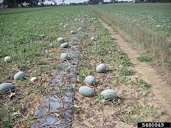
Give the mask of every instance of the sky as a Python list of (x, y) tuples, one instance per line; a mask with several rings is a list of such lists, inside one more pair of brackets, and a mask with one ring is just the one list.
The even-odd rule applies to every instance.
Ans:
[[(78, 3), (87, 1), (89, 0), (65, 0), (65, 3)], [(61, 3), (62, 0), (54, 0), (58, 3)], [(109, 2), (111, 0), (104, 0), (105, 2)], [(130, 0), (122, 0), (123, 1), (132, 1)], [(0, 2), (1, 4), (3, 0), (0, 0)], [(122, 1), (120, 0), (118, 0), (118, 1)]]

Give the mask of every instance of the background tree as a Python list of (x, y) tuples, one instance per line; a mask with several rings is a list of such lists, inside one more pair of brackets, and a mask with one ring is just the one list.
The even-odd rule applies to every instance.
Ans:
[(89, 0), (88, 3), (89, 4), (96, 4), (103, 3), (105, 1), (101, 0)]
[(19, 1), (20, 2), (19, 0), (4, 0), (4, 4), (7, 5), (9, 6), (7, 7), (17, 7)]
[(24, 1), (30, 5), (28, 6), (37, 6), (39, 1), (40, 0), (26, 0)]
[(139, 2), (148, 2), (152, 3), (159, 2), (166, 3), (167, 2), (171, 2), (171, 0), (136, 0), (134, 1), (138, 3)]
[[(7, 5), (8, 5), (9, 9), (11, 7), (17, 7), (19, 5), (23, 7), (23, 3), (25, 2), (29, 4), (29, 6), (37, 6), (37, 5), (39, 1), (40, 0), (4, 0), (4, 4)], [(43, 0), (42, 0), (43, 2), (45, 1)]]

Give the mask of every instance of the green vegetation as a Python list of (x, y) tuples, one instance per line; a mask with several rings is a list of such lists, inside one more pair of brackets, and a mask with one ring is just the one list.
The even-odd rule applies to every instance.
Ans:
[[(126, 54), (118, 48), (114, 39), (112, 39), (109, 33), (101, 24), (97, 19), (93, 23), (89, 24), (84, 30), (86, 32), (88, 31), (91, 36), (83, 40), (82, 45), (82, 51), (80, 61), (79, 76), (79, 83), (77, 83), (77, 88), (85, 84), (84, 81), (85, 76), (92, 74), (98, 82), (96, 86), (91, 86), (96, 89), (96, 93), (97, 95), (93, 98), (85, 98), (77, 96), (77, 101), (75, 101), (76, 106), (80, 106), (85, 111), (80, 113), (80, 117), (82, 115), (86, 115), (86, 119), (90, 120), (92, 119), (91, 115), (86, 114), (86, 112), (90, 113), (92, 112), (97, 119), (100, 116), (98, 115), (99, 111), (98, 110), (105, 109), (105, 107), (109, 108), (114, 106), (114, 110), (116, 113), (112, 115), (113, 117), (117, 115), (124, 123), (129, 124), (135, 124), (140, 121), (145, 121), (147, 118), (154, 119), (154, 116), (158, 110), (156, 106), (148, 109), (152, 102), (147, 101), (149, 93), (151, 95), (151, 86), (134, 74), (134, 65), (130, 61), (130, 60)], [(120, 94), (118, 100), (109, 101), (105, 100), (103, 96), (99, 95), (104, 88), (110, 88), (115, 90), (119, 90)], [(100, 74), (95, 72), (95, 66), (101, 63), (106, 63), (109, 67), (109, 72)], [(97, 38), (92, 42), (89, 38), (92, 36)], [(134, 105), (140, 106), (141, 107), (134, 107)], [(86, 104), (90, 103), (91, 107)], [(79, 123), (85, 120), (80, 121), (78, 117)], [(113, 120), (106, 119), (111, 122)], [(140, 105), (144, 103), (145, 105), (142, 106)], [(103, 122), (104, 125), (107, 122)], [(93, 126), (97, 126), (94, 123)], [(79, 117), (78, 114), (75, 115)], [(97, 113), (93, 112), (97, 111)], [(112, 109), (111, 112), (112, 114)]]
[(142, 90), (147, 90), (152, 86), (141, 79), (140, 79), (138, 80), (137, 81), (139, 85)]
[(152, 57), (144, 55), (141, 56), (137, 58), (140, 62), (148, 62), (152, 61)]
[[(14, 74), (16, 70), (29, 70), (30, 68), (34, 69), (35, 66), (38, 71), (39, 69), (38, 73), (44, 72), (43, 70), (48, 68), (48, 63), (45, 58), (52, 57), (54, 60), (56, 56), (57, 57), (58, 52), (51, 53), (50, 50), (54, 47), (51, 48), (50, 44), (56, 45), (54, 43), (55, 40), (56, 42), (57, 37), (62, 35), (63, 31), (59, 29), (59, 24), (66, 21), (64, 20), (69, 16), (70, 16), (79, 10), (79, 6), (78, 8), (72, 7), (60, 7), (56, 8), (52, 7), (53, 8), (33, 8), (27, 9), (29, 8), (23, 9), (6, 9), (1, 12), (0, 13), (0, 43), (1, 47), (0, 54), (1, 59), (0, 64), (0, 73), (1, 75), (0, 82), (2, 82), (9, 79), (6, 78)], [(7, 64), (3, 62), (3, 58), (8, 55), (12, 56), (13, 62), (9, 64)], [(45, 39), (41, 39), (40, 35), (45, 35)], [(50, 52), (47, 55), (46, 50)], [(6, 12), (8, 12), (7, 16)], [(12, 12), (12, 14), (9, 13)]]
[[(156, 4), (153, 11), (139, 7), (141, 5), (147, 8), (154, 6), (150, 4), (146, 7), (146, 4), (134, 5), (130, 4), (130, 8), (127, 4), (110, 5), (94, 6), (92, 8), (96, 15), (92, 15), (92, 11), (88, 10), (89, 8), (82, 6), (55, 7), (15, 9), (5, 9), (0, 12), (0, 75), (1, 73), (0, 83), (7, 81), (15, 83), (17, 86), (17, 91), (13, 98), (9, 98), (8, 93), (0, 97), (0, 123), (0, 127), (28, 127), (33, 114), (45, 94), (49, 91), (47, 87), (54, 74), (54, 70), (61, 70), (58, 64), (61, 50), (57, 44), (57, 37), (62, 36), (68, 40), (70, 30), (79, 27), (83, 29), (79, 34), (80, 41), (82, 48), (82, 52), (80, 56), (79, 78), (77, 82), (76, 89), (84, 84), (84, 80), (87, 75), (94, 75), (98, 81), (96, 87), (95, 86), (98, 95), (104, 88), (111, 88), (117, 91), (120, 99), (115, 101), (105, 103), (97, 102), (105, 99), (99, 95), (94, 98), (83, 98), (76, 94), (75, 104), (79, 107), (74, 108), (79, 113), (87, 115), (85, 112), (92, 113), (85, 117), (91, 121), (91, 119), (102, 119), (99, 111), (107, 109), (104, 107), (114, 107), (114, 112), (112, 116), (117, 118), (126, 124), (135, 124), (139, 121), (145, 120), (148, 116), (151, 119), (155, 119), (154, 116), (159, 116), (157, 106), (152, 106), (153, 97), (148, 97), (151, 92), (149, 84), (142, 80), (134, 74), (133, 65), (126, 54), (117, 47), (115, 40), (112, 39), (109, 33), (95, 17), (101, 15), (103, 19), (114, 27), (116, 26), (127, 34), (129, 39), (137, 43), (141, 41), (144, 49), (149, 48), (152, 55), (139, 57), (140, 60), (145, 61), (151, 61), (150, 56), (159, 62), (160, 57), (164, 58), (162, 63), (167, 63), (164, 57), (168, 57), (168, 62), (170, 58), (168, 56), (170, 53), (166, 44), (165, 39), (169, 37), (170, 29), (160, 29), (148, 21), (142, 21), (142, 15), (136, 10), (138, 9), (150, 12), (143, 15), (148, 17), (147, 14), (156, 16), (156, 14), (152, 14), (159, 5), (160, 4)], [(22, 70), (26, 72), (26, 79), (17, 82), (13, 80), (13, 76), (18, 70)], [(99, 63), (104, 63), (108, 65), (109, 71), (103, 74), (95, 72), (95, 68)], [(3, 58), (8, 55), (12, 57), (12, 63), (4, 63)], [(29, 79), (32, 75), (38, 77), (38, 81), (34, 83), (30, 83)], [(80, 14), (84, 17), (78, 19), (77, 14), (83, 9), (85, 10)], [(60, 94), (65, 89), (71, 85), (61, 86)], [(17, 112), (21, 112), (21, 116), (13, 118), (13, 114), (16, 114)], [(154, 21), (157, 24), (162, 24), (160, 16), (159, 19)], [(74, 119), (82, 123), (79, 116)], [(90, 40), (91, 37), (96, 37), (95, 41)], [(66, 23), (68, 24), (68, 28), (63, 29)], [(101, 118), (91, 118), (92, 115)], [(170, 25), (169, 18), (166, 25)], [(171, 14), (167, 12), (168, 18)], [(130, 20), (134, 20), (137, 19), (134, 23)], [(82, 18), (85, 23), (81, 23)], [(76, 21), (81, 22), (78, 25)], [(59, 115), (63, 116), (64, 112)], [(159, 13), (159, 15), (167, 15)], [(162, 48), (160, 46), (163, 41)], [(159, 52), (161, 55), (157, 56)], [(85, 111), (80, 112), (81, 109)]]
[[(120, 4), (102, 5), (96, 6), (98, 10), (99, 9), (101, 10), (105, 13), (107, 10), (108, 14), (108, 15), (112, 15), (117, 18), (113, 19), (114, 20), (118, 20), (122, 19), (125, 20), (121, 22), (128, 22), (131, 26), (133, 22), (134, 25), (140, 25), (147, 28), (151, 29), (156, 32), (162, 34), (169, 36), (171, 36), (171, 21), (170, 23), (171, 17), (171, 8), (170, 10), (171, 5), (170, 3), (164, 4), (159, 3), (153, 4), (142, 3), (140, 4)], [(119, 24), (117, 25), (122, 25), (123, 24)], [(118, 18), (120, 19), (115, 19)], [(122, 26), (118, 26), (120, 27)]]
[(128, 67), (122, 67), (120, 70), (121, 74), (126, 75), (124, 76), (129, 75), (133, 75), (134, 74), (134, 70), (133, 72), (132, 68)]
[[(18, 127), (28, 127), (30, 116), (30, 114), (34, 112), (35, 109), (43, 97), (44, 94), (48, 91), (47, 87), (52, 77), (54, 70), (58, 68), (58, 66), (55, 62), (59, 61), (60, 49), (57, 45), (57, 39), (59, 36), (63, 36), (67, 38), (66, 32), (60, 24), (62, 23), (64, 24), (68, 22), (67, 17), (68, 19), (76, 13), (80, 11), (81, 7), (46, 7), (44, 8), (28, 8), (6, 9), (1, 9), (0, 14), (0, 72), (1, 76), (0, 79), (0, 83), (7, 81), (15, 83), (17, 86), (16, 95), (10, 100), (8, 94), (2, 95), (0, 97), (0, 127), (7, 128), (15, 126)], [(19, 81), (14, 82), (13, 78), (14, 74), (20, 70), (24, 71), (26, 74), (26, 79)], [(32, 85), (29, 80), (32, 76), (38, 77), (38, 81)], [(4, 56), (12, 56), (12, 62), (8, 63), (4, 62)], [(17, 112), (20, 111), (22, 115), (13, 119), (12, 114)], [(16, 102), (21, 106), (19, 109), (15, 109), (11, 106), (16, 106)]]
[(2, 105), (0, 105), (0, 128), (7, 128), (11, 126), (13, 122), (12, 118), (11, 113), (14, 112), (13, 107), (6, 104)]
[(116, 29), (123, 34), (125, 38), (132, 42), (139, 48), (148, 52), (152, 57), (155, 64), (159, 66), (163, 67), (167, 70), (164, 71), (171, 71), (171, 55), (170, 47), (171, 27), (171, 5), (170, 3), (164, 4), (159, 3), (153, 4), (146, 3), (142, 4), (120, 4), (104, 5), (100, 5), (91, 7), (92, 10), (107, 23)]

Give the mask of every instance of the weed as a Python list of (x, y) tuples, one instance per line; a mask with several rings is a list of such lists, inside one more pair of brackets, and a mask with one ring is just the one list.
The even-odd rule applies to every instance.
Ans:
[(134, 74), (134, 72), (132, 68), (128, 67), (122, 67), (120, 70), (120, 72), (122, 75), (129, 76)]
[(137, 125), (138, 122), (143, 122), (143, 117), (142, 117), (138, 115), (134, 115), (130, 117), (129, 121), (135, 125)]
[(99, 95), (95, 97), (96, 101), (104, 101), (105, 100), (104, 96), (100, 95)]
[(114, 58), (115, 57), (119, 62), (119, 64), (123, 65), (124, 66), (131, 66), (132, 64), (127, 56), (123, 51), (119, 50), (113, 50), (112, 54)]
[(35, 91), (36, 89), (38, 93), (43, 94), (47, 92), (47, 88), (45, 86), (41, 85), (37, 86), (36, 85)]
[(0, 127), (3, 128), (10, 128), (13, 122), (12, 116), (12, 112), (14, 112), (14, 108), (11, 106), (7, 104), (3, 104), (3, 106), (1, 103), (0, 108)]
[(80, 107), (76, 105), (75, 105), (73, 105), (72, 108), (73, 112), (77, 113), (78, 111), (79, 113)]
[(157, 116), (157, 108), (156, 108), (153, 106), (148, 106), (145, 110), (145, 112), (147, 116), (152, 116), (153, 118), (156, 114)]
[(150, 88), (152, 86), (144, 81), (145, 80), (140, 79), (136, 82), (138, 82), (138, 87), (139, 85), (142, 90), (146, 90)]
[(79, 74), (82, 79), (83, 79), (87, 76), (91, 74), (92, 73), (88, 70), (83, 70), (85, 71), (81, 71)]
[(148, 62), (152, 61), (152, 57), (144, 55), (141, 56), (136, 59), (139, 60), (141, 62)]
[(121, 64), (124, 66), (131, 66), (132, 64), (128, 58), (127, 59), (123, 59), (121, 60)]
[(136, 114), (137, 115), (138, 114), (139, 115), (142, 110), (143, 107), (140, 105), (135, 105), (132, 109), (132, 111), (131, 109), (132, 114)]

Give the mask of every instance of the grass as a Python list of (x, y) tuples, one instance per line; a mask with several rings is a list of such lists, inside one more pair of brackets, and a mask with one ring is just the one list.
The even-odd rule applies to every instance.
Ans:
[(104, 21), (123, 34), (125, 38), (131, 42), (133, 42), (134, 45), (141, 50), (144, 50), (149, 53), (149, 55), (153, 58), (153, 62), (158, 66), (160, 66), (162, 70), (171, 72), (171, 53), (170, 49), (171, 25), (171, 5), (170, 3), (164, 4), (158, 3), (154, 4), (144, 3), (140, 4), (136, 4), (132, 3), (133, 4), (116, 4), (106, 5), (90, 6), (90, 7), (97, 16), (101, 17)]
[(0, 128), (4, 128), (11, 127), (11, 126), (13, 122), (13, 120), (11, 114), (14, 110), (13, 111), (13, 107), (6, 104), (4, 104), (2, 105), (1, 103), (0, 108), (0, 125), (1, 123)]
[(139, 60), (141, 62), (151, 62), (152, 61), (152, 57), (145, 55), (143, 55), (137, 58), (137, 60)]
[(142, 90), (147, 90), (152, 86), (141, 79), (138, 80), (139, 85)]
[(133, 69), (129, 67), (122, 67), (120, 70), (120, 72), (121, 74), (126, 76), (126, 75), (130, 76), (128, 75), (133, 75), (134, 73)]
[(130, 111), (131, 115), (129, 114), (130, 115), (126, 115), (125, 119), (123, 119), (130, 123), (132, 123), (136, 126), (137, 126), (137, 122), (143, 122), (149, 119), (143, 117), (155, 117), (157, 115), (157, 111), (159, 111), (153, 106), (144, 106), (146, 107), (139, 105), (134, 105)]

